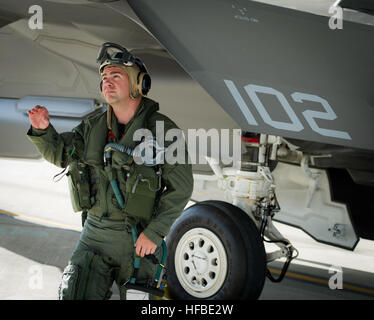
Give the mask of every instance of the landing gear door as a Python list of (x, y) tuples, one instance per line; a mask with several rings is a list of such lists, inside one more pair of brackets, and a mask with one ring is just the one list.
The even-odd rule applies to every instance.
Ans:
[(283, 223), (300, 228), (316, 240), (320, 242), (350, 250), (354, 250), (359, 240), (352, 223), (349, 213), (347, 205), (343, 203), (332, 201), (331, 196), (330, 184), (326, 170), (303, 168), (303, 166), (296, 166), (279, 162), (273, 174), (277, 186), (276, 191), (281, 210), (274, 216), (274, 220)]

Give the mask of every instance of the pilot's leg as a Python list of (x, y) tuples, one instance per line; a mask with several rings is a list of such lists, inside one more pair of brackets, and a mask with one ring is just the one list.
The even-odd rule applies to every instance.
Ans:
[(104, 260), (100, 254), (81, 244), (79, 244), (63, 273), (62, 280), (59, 289), (59, 299), (64, 300), (99, 300), (110, 299), (112, 292), (110, 291), (113, 281), (113, 274), (114, 268)]
[(119, 265), (115, 261), (107, 252), (108, 250), (104, 244), (106, 242), (102, 235), (100, 228), (95, 228), (88, 223), (85, 223), (80, 239), (73, 253), (68, 265), (64, 270), (61, 283), (59, 289), (59, 299), (68, 300), (84, 300), (88, 299), (99, 300), (109, 299), (112, 293), (111, 289), (114, 279), (114, 274)]

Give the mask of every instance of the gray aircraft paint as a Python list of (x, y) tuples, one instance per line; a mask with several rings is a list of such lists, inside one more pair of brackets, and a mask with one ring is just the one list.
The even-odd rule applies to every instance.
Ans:
[[(277, 135), (305, 140), (374, 150), (374, 127), (372, 123), (374, 116), (374, 91), (372, 87), (374, 80), (373, 66), (374, 62), (374, 26), (344, 21), (343, 30), (330, 30), (327, 17), (245, 0), (232, 1), (196, 0), (181, 3), (170, 0), (151, 1), (147, 0), (129, 1), (130, 4), (139, 17), (146, 26), (180, 63), (205, 89), (240, 126), (243, 130)], [(267, 94), (256, 94), (261, 104), (254, 104), (246, 89), (248, 85), (262, 86), (279, 95), (271, 97)], [(235, 86), (226, 87), (225, 80), (231, 81)], [(285, 97), (287, 103), (280, 104), (279, 97)], [(297, 93), (305, 95), (302, 101)], [(291, 123), (288, 128), (281, 123)], [(236, 90), (238, 94), (231, 94)], [(244, 108), (246, 104), (249, 111)]]
[[(272, 88), (253, 85), (246, 85), (245, 89), (253, 104), (257, 110), (264, 122), (274, 128), (291, 131), (299, 132), (305, 128), (303, 126), (285, 97), (282, 93)], [(326, 129), (319, 127), (315, 119), (335, 120), (337, 117), (333, 110), (327, 101), (318, 96), (297, 92), (291, 94), (294, 101), (302, 103), (304, 100), (316, 102), (320, 103), (326, 112), (307, 110), (302, 113), (305, 119), (308, 123), (311, 129), (323, 136), (351, 140), (350, 135), (346, 132), (336, 130)], [(277, 98), (290, 119), (292, 122), (273, 121), (271, 117), (256, 93), (263, 93), (273, 95)], [(249, 109), (248, 105), (244, 101), (239, 92), (232, 81), (228, 80), (224, 80), (224, 81), (247, 121), (249, 125), (257, 125), (257, 123)]]

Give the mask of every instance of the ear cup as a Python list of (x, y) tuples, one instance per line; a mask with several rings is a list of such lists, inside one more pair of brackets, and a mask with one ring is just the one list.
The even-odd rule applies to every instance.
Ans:
[(138, 82), (137, 80), (138, 88), (139, 92), (143, 95), (147, 95), (151, 87), (151, 79), (148, 73), (142, 72), (141, 71), (138, 75)]

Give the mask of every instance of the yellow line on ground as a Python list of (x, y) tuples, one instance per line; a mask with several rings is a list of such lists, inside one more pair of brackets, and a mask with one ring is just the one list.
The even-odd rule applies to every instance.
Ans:
[[(286, 277), (294, 278), (307, 281), (326, 285), (328, 286), (328, 280), (321, 279), (312, 277), (310, 276), (302, 275), (290, 272), (286, 272)], [(343, 283), (343, 289), (347, 289), (349, 290), (367, 294), (372, 295), (374, 295), (374, 290), (360, 287)], [(273, 273), (279, 274), (282, 272), (279, 270), (273, 269), (269, 269), (269, 271)]]
[(374, 295), (374, 290), (369, 289), (365, 288), (362, 288), (355, 286), (347, 284), (343, 284), (343, 288), (354, 291), (358, 291), (364, 293), (372, 295)]
[(0, 213), (21, 218), (24, 219), (33, 221), (41, 223), (55, 226), (73, 230), (77, 231), (81, 231), (83, 229), (69, 225), (64, 224), (39, 218), (28, 216), (20, 214), (17, 214), (3, 210), (0, 209)]

